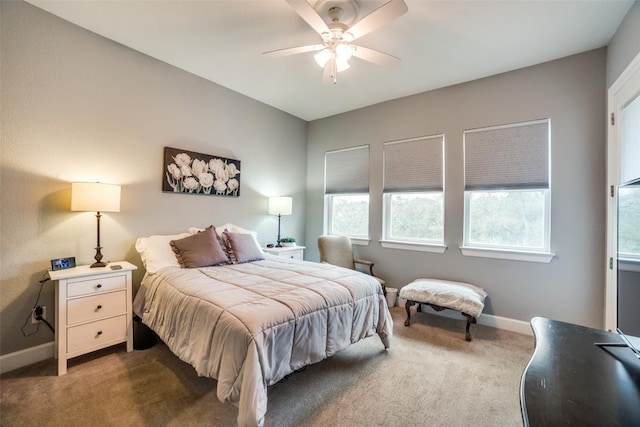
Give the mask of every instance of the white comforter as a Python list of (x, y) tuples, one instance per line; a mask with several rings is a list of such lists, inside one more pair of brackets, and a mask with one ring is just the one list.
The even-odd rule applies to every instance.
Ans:
[(267, 408), (267, 388), (295, 370), (320, 361), (364, 338), (378, 333), (385, 348), (389, 347), (393, 324), (379, 282), (366, 274), (330, 265), (267, 256), (265, 260), (242, 264), (192, 269), (167, 267), (154, 274), (145, 276), (134, 305), (136, 312), (159, 336), (178, 357), (195, 367), (197, 374), (217, 379), (217, 396), (223, 402), (230, 402), (239, 407), (238, 426), (262, 425)]

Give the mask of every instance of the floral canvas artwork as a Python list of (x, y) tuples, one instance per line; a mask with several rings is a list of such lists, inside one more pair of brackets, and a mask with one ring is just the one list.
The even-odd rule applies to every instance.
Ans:
[(168, 192), (209, 195), (237, 197), (240, 195), (240, 161), (232, 159), (188, 151), (165, 146), (164, 156), (163, 191)]

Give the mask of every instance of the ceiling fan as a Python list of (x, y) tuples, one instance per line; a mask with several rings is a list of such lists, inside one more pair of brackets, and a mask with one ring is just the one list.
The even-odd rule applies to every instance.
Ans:
[[(276, 50), (263, 53), (270, 56), (282, 56), (312, 52), (316, 52), (314, 59), (324, 69), (323, 76), (323, 83), (337, 83), (337, 73), (350, 67), (348, 60), (354, 56), (369, 62), (382, 65), (392, 65), (399, 62), (399, 58), (373, 49), (352, 44), (353, 41), (373, 31), (397, 18), (407, 12), (408, 8), (404, 0), (391, 0), (374, 10), (362, 19), (358, 20), (359, 5), (356, 0), (317, 0), (314, 8), (305, 0), (285, 0), (321, 37), (321, 43), (309, 45)], [(322, 18), (323, 13), (327, 16), (329, 24)]]

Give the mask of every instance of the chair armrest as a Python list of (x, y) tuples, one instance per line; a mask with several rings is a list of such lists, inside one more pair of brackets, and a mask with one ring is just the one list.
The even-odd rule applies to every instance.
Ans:
[(369, 267), (369, 269), (370, 275), (374, 276), (373, 271), (373, 269), (374, 263), (370, 261), (361, 259), (353, 259), (354, 263), (360, 264)]

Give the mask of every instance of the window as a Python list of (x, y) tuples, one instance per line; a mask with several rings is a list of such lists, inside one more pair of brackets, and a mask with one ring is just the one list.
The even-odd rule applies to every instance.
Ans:
[(550, 211), (549, 168), (550, 121), (546, 119), (530, 122), (464, 131), (465, 190), (465, 214), (463, 255), (485, 256), (543, 262), (550, 262), (553, 255), (549, 254), (550, 246)]
[(369, 239), (369, 146), (359, 147), (325, 153), (325, 232), (334, 235), (346, 235), (352, 238)]
[(443, 191), (444, 161), (444, 135), (438, 135), (384, 143), (384, 197), (383, 246), (407, 249), (444, 251), (444, 196)]
[(368, 238), (369, 194), (346, 194), (344, 195), (334, 195), (328, 196), (329, 210), (329, 234), (338, 235), (345, 235), (357, 238)]

